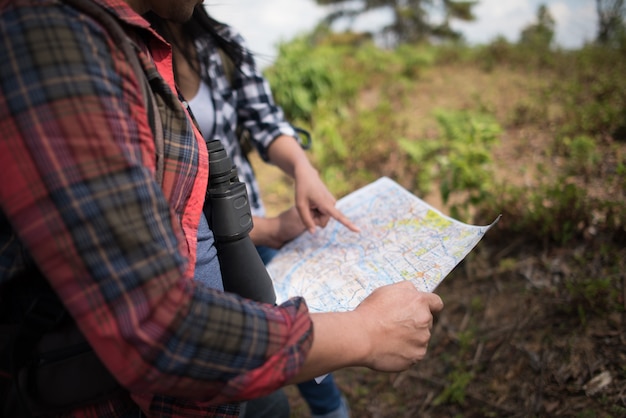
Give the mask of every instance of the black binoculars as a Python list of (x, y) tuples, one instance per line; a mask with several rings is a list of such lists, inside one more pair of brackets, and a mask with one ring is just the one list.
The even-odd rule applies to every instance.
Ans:
[(265, 303), (275, 304), (276, 297), (272, 281), (249, 235), (253, 225), (252, 216), (245, 184), (238, 179), (236, 168), (219, 140), (213, 140), (207, 143), (209, 154), (209, 184), (206, 193), (211, 205), (205, 205), (205, 215), (214, 234), (216, 247), (225, 291), (235, 293), (246, 298)]

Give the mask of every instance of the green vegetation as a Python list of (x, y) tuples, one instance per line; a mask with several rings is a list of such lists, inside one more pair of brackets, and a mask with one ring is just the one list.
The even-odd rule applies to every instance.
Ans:
[[(539, 57), (523, 43), (518, 45), (497, 41), (485, 47), (470, 48), (462, 46), (430, 47), (405, 45), (394, 51), (383, 51), (368, 40), (355, 36), (317, 33), (282, 45), (280, 57), (268, 73), (278, 101), (295, 123), (310, 126), (316, 141), (312, 156), (336, 194), (341, 195), (382, 175), (394, 176), (418, 195), (426, 195), (436, 184), (442, 200), (451, 214), (466, 221), (485, 220), (502, 212), (505, 216), (506, 228), (514, 232), (529, 231), (539, 240), (547, 239), (560, 244), (581, 236), (590, 229), (606, 232), (616, 238), (624, 238), (626, 218), (624, 166), (626, 159), (623, 143), (626, 136), (626, 76), (626, 60), (618, 49), (590, 46), (578, 51), (548, 51), (549, 59)], [(411, 98), (419, 93), (415, 87), (419, 81), (443, 66), (461, 69), (465, 67), (481, 68), (489, 74), (506, 68), (528, 78), (530, 90), (520, 99), (507, 101), (505, 114), (486, 98), (479, 95), (461, 108), (436, 108), (427, 116), (437, 124), (436, 128), (417, 132), (410, 125)], [(515, 184), (503, 172), (494, 153), (506, 146), (499, 138), (504, 130), (525, 128), (540, 131), (544, 137), (538, 161), (504, 161), (534, 178), (526, 184)]]
[[(583, 384), (598, 373), (582, 360), (597, 341), (598, 326), (622, 329), (626, 312), (624, 271), (626, 263), (626, 48), (609, 45), (589, 45), (573, 52), (551, 48), (550, 19), (543, 23), (529, 28), (519, 45), (498, 39), (484, 46), (404, 44), (391, 51), (378, 48), (367, 35), (351, 33), (335, 34), (323, 29), (281, 45), (279, 59), (266, 71), (278, 101), (294, 123), (312, 131), (314, 141), (310, 156), (331, 191), (339, 197), (382, 176), (388, 176), (450, 215), (469, 223), (486, 224), (502, 213), (502, 219), (453, 276), (463, 275), (457, 301), (450, 292), (446, 306), (462, 325), (454, 324), (434, 335), (433, 347), (448, 344), (445, 352), (436, 354), (428, 373), (409, 372), (396, 379), (414, 379), (436, 389), (416, 400), (414, 392), (394, 386), (391, 394), (376, 393), (378, 401), (390, 403), (377, 409), (364, 399), (390, 385), (378, 375), (351, 375), (348, 393), (359, 402), (353, 405), (357, 412), (379, 416), (417, 416), (428, 407), (434, 416), (551, 416), (599, 416), (620, 416), (626, 405), (617, 388), (626, 386), (626, 372), (618, 357), (595, 361), (612, 371), (612, 395), (589, 395), (586, 405), (567, 402), (574, 393), (584, 394)], [(500, 302), (503, 313), (493, 314), (493, 282), (498, 283), (498, 291), (515, 299)], [(606, 331), (604, 339), (617, 348), (620, 340), (615, 331)], [(444, 291), (453, 292), (458, 281), (444, 281)], [(483, 292), (466, 301), (461, 297), (479, 289)], [(559, 391), (564, 398), (547, 395)]]

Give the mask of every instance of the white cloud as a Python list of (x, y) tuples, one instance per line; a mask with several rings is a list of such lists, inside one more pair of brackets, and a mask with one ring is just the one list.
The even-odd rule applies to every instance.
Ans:
[(591, 1), (573, 5), (571, 1), (560, 0), (549, 5), (549, 9), (556, 22), (556, 42), (561, 46), (565, 48), (574, 48), (582, 46), (586, 42), (591, 41), (595, 38), (597, 30), (597, 13), (594, 5)]
[(311, 31), (325, 14), (324, 10), (316, 5), (313, 0), (216, 0), (205, 0), (205, 6), (211, 15), (217, 19), (233, 26), (243, 35), (252, 51), (254, 51), (261, 66), (275, 58), (277, 42), (288, 40), (300, 33)]
[(491, 41), (498, 36), (503, 36), (510, 41), (514, 42), (518, 40), (521, 29), (534, 21), (536, 12), (533, 2), (522, 0), (507, 1), (495, 0), (481, 0), (474, 9), (476, 20), (472, 22), (455, 22), (453, 26), (456, 29), (462, 31), (466, 39), (471, 43), (486, 43)]

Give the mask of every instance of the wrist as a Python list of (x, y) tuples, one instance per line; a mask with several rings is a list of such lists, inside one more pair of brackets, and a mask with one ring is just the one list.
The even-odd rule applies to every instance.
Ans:
[(351, 337), (352, 345), (351, 349), (354, 350), (353, 366), (363, 366), (368, 367), (372, 362), (373, 344), (375, 343), (371, 332), (370, 322), (365, 319), (358, 310), (353, 310), (345, 313), (351, 330), (357, 331)]
[(249, 234), (251, 239), (255, 246), (266, 246), (276, 248), (277, 222), (275, 218), (253, 217), (253, 227)]
[(353, 311), (343, 312), (315, 313), (311, 314), (314, 331), (314, 338), (312, 346), (300, 371), (289, 383), (295, 383), (302, 382), (345, 367), (368, 367), (372, 356), (371, 341), (368, 331), (369, 327), (363, 328), (361, 316)]
[(305, 158), (294, 165), (294, 178), (296, 181), (300, 178), (309, 178), (313, 177), (318, 178), (319, 174), (318, 170), (311, 164), (309, 160)]

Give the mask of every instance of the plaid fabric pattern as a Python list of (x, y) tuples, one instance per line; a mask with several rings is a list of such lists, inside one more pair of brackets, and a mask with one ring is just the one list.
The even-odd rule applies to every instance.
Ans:
[(0, 0), (0, 168), (0, 285), (16, 277), (34, 263), (40, 268), (106, 366), (129, 391), (130, 395), (74, 411), (70, 417), (121, 417), (140, 406), (146, 415), (166, 417), (199, 416), (236, 417), (238, 408), (232, 402), (270, 393), (297, 372), (311, 345), (312, 329), (305, 302), (295, 298), (279, 307), (258, 304), (206, 288), (192, 280), (197, 227), (207, 183), (208, 161), (206, 146), (174, 92), (170, 49), (123, 0), (93, 0), (119, 18), (134, 39), (144, 39), (149, 47), (139, 57), (156, 96), (165, 137), (164, 176), (162, 187), (155, 180), (155, 149), (138, 81), (123, 54), (97, 22), (57, 0)]
[[(256, 216), (265, 216), (265, 210), (261, 197), (259, 186), (250, 163), (240, 147), (236, 133), (238, 123), (250, 132), (251, 139), (261, 157), (267, 161), (267, 150), (274, 139), (281, 135), (296, 136), (295, 132), (291, 125), (285, 120), (283, 111), (274, 101), (269, 84), (257, 68), (252, 54), (247, 50), (245, 40), (232, 27), (224, 26), (220, 34), (226, 39), (233, 40), (245, 48), (244, 60), (240, 68), (236, 69), (232, 75), (232, 86), (225, 72), (221, 57), (209, 35), (196, 39), (196, 46), (201, 67), (203, 81), (209, 85), (215, 109), (215, 121), (214, 136), (220, 140), (237, 168), (239, 179), (246, 184), (252, 212)], [(202, 110), (194, 110), (195, 114)]]

